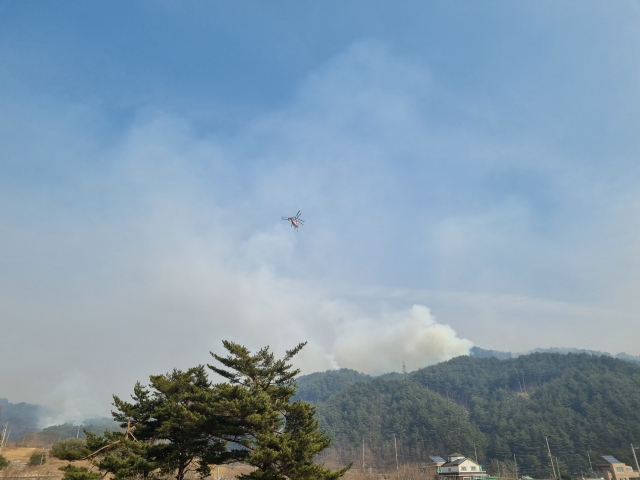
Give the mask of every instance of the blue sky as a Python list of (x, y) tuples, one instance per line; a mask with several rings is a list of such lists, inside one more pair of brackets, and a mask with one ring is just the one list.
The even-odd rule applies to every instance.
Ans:
[[(637, 307), (640, 122), (640, 1), (603, 2), (408, 1), (400, 5), (383, 1), (183, 2), (41, 2), (4, 0), (0, 5), (0, 311), (7, 347), (0, 350), (0, 366), (23, 357), (20, 371), (2, 369), (3, 397), (57, 405), (68, 417), (105, 409), (110, 393), (124, 393), (149, 374), (203, 362), (226, 338), (257, 348), (268, 343), (279, 351), (305, 339), (310, 342), (299, 362), (305, 372), (345, 366), (373, 373), (399, 369), (404, 360), (411, 370), (467, 352), (471, 345), (518, 352), (537, 347), (564, 346), (640, 354)], [(279, 218), (300, 210), (307, 223), (295, 234)]]

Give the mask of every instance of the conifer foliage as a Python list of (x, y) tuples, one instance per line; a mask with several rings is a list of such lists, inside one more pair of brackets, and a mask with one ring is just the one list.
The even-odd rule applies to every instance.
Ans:
[[(94, 452), (88, 456), (99, 470), (105, 474), (111, 474), (112, 480), (124, 480), (132, 478), (149, 478), (158, 466), (150, 459), (148, 453), (150, 445), (146, 442), (140, 442), (128, 437), (124, 432), (106, 432), (103, 437), (86, 431), (88, 450)], [(63, 480), (75, 480), (66, 473)]]
[(215, 414), (232, 420), (234, 435), (226, 439), (242, 447), (237, 453), (237, 459), (255, 467), (255, 471), (240, 477), (246, 480), (305, 480), (309, 479), (330, 480), (340, 478), (350, 467), (334, 472), (313, 462), (313, 457), (330, 445), (329, 437), (319, 430), (319, 425), (314, 416), (316, 408), (301, 400), (290, 402), (296, 391), (295, 376), (300, 372), (287, 363), (307, 344), (303, 343), (286, 352), (285, 358), (276, 360), (267, 347), (253, 355), (243, 346), (225, 341), (224, 346), (228, 352), (226, 358), (212, 353), (213, 357), (227, 369), (209, 365), (209, 367), (229, 382), (217, 384), (212, 390), (215, 396), (211, 403), (216, 410)]
[(175, 471), (177, 480), (182, 480), (188, 471), (196, 471), (203, 477), (211, 474), (209, 465), (222, 463), (230, 457), (226, 450), (226, 442), (205, 433), (203, 427), (208, 421), (202, 413), (202, 404), (207, 402), (210, 397), (210, 384), (204, 366), (198, 366), (185, 371), (175, 370), (167, 375), (150, 375), (150, 389), (138, 383), (134, 386), (133, 403), (126, 402), (114, 395), (114, 404), (118, 411), (114, 413), (114, 419), (125, 425), (130, 421), (135, 427), (134, 439), (146, 447), (144, 457), (163, 474)]

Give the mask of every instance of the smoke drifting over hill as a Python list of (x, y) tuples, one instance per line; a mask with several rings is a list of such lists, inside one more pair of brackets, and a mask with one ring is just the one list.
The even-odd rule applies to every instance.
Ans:
[[(463, 355), (467, 355), (473, 345), (470, 340), (459, 338), (456, 333), (450, 326), (437, 323), (426, 306), (415, 305), (410, 310), (383, 315), (383, 320), (378, 322), (364, 321), (351, 321), (342, 326), (334, 348), (334, 357), (339, 367), (349, 367), (365, 373), (377, 374), (400, 370), (398, 365), (404, 361), (411, 370)], [(372, 328), (372, 323), (377, 326)]]
[[(22, 73), (0, 89), (3, 159), (0, 169), (0, 314), (2, 318), (1, 397), (51, 406), (62, 413), (58, 422), (108, 413), (112, 393), (127, 397), (135, 383), (149, 376), (210, 361), (209, 350), (220, 352), (223, 338), (239, 342), (254, 350), (269, 344), (278, 355), (299, 342), (310, 342), (295, 362), (305, 373), (344, 366), (372, 373), (401, 369), (403, 360), (411, 370), (470, 351), (471, 339), (485, 347), (524, 350), (570, 337), (580, 347), (635, 350), (637, 299), (637, 221), (640, 202), (630, 169), (638, 155), (617, 166), (630, 185), (606, 184), (599, 169), (577, 176), (574, 159), (585, 160), (582, 152), (558, 151), (545, 135), (496, 137), (486, 131), (506, 132), (523, 111), (510, 100), (484, 116), (485, 105), (451, 91), (421, 61), (407, 58), (374, 41), (357, 41), (315, 67), (285, 97), (255, 113), (236, 110), (232, 120), (217, 102), (209, 113), (155, 103), (146, 96), (127, 106), (74, 95), (55, 98), (24, 85)], [(300, 209), (306, 222), (297, 234), (279, 219)], [(601, 336), (604, 323), (613, 331), (627, 331), (623, 337)], [(607, 201), (583, 192), (617, 192)], [(625, 231), (626, 245), (610, 244)], [(588, 220), (575, 212), (600, 212)], [(379, 289), (361, 296), (359, 289)], [(32, 58), (33, 51), (14, 58)]]

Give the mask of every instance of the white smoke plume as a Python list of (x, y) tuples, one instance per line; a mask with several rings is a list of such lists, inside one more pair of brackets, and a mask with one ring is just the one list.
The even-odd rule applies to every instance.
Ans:
[(410, 310), (384, 314), (380, 320), (373, 322), (369, 319), (347, 322), (338, 329), (339, 334), (333, 348), (335, 358), (338, 365), (346, 366), (369, 373), (381, 373), (398, 370), (403, 361), (409, 369), (414, 369), (467, 354), (473, 345), (470, 340), (459, 338), (451, 326), (437, 323), (427, 307), (415, 304)]
[[(414, 132), (421, 121), (413, 99), (426, 93), (429, 75), (418, 66), (394, 58), (384, 48), (363, 44), (344, 53), (305, 83), (287, 108), (259, 116), (228, 135), (197, 131), (187, 117), (143, 108), (133, 121), (112, 137), (104, 137), (101, 127), (108, 120), (98, 111), (82, 106), (58, 106), (50, 111), (38, 106), (16, 108), (4, 134), (12, 156), (24, 164), (49, 165), (61, 180), (43, 185), (19, 184), (0, 187), (0, 250), (13, 259), (0, 277), (0, 315), (5, 319), (0, 364), (8, 365), (20, 358), (20, 368), (4, 370), (1, 394), (13, 400), (49, 404), (71, 420), (108, 413), (112, 394), (127, 396), (137, 380), (145, 382), (148, 376), (212, 361), (208, 351), (221, 352), (221, 341), (228, 338), (255, 350), (269, 344), (278, 355), (300, 342), (309, 341), (296, 363), (305, 373), (343, 366), (370, 373), (401, 370), (403, 360), (411, 370), (467, 353), (472, 342), (459, 338), (450, 326), (437, 324), (427, 308), (408, 302), (393, 307), (374, 297), (346, 301), (352, 286), (369, 282), (368, 260), (377, 256), (383, 242), (392, 244), (399, 238), (393, 229), (381, 227), (378, 213), (387, 207), (385, 194), (371, 194), (391, 189), (387, 159), (411, 144), (398, 137), (403, 132)], [(300, 208), (307, 223), (295, 234), (279, 217), (294, 214)], [(40, 138), (39, 142), (19, 142), (20, 138)], [(372, 154), (372, 137), (379, 143)], [(386, 113), (394, 106), (392, 120)]]

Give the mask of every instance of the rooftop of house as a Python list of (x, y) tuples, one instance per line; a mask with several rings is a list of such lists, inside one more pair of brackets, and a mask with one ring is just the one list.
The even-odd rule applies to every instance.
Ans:
[(621, 462), (614, 457), (610, 455), (603, 455), (602, 458), (611, 464), (619, 464), (624, 462)]
[(464, 458), (459, 458), (455, 460), (449, 461), (442, 465), (443, 467), (452, 466), (456, 466), (462, 463), (468, 459)]

